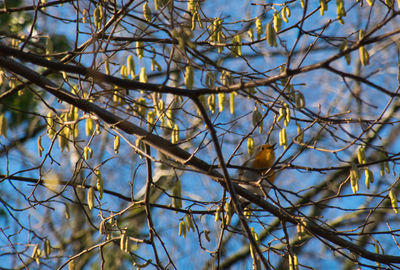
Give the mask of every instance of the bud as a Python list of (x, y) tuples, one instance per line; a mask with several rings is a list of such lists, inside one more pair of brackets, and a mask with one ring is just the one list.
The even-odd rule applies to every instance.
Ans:
[(367, 167), (365, 170), (365, 183), (368, 190), (370, 186), (371, 185), (369, 184), (374, 182), (374, 176), (372, 171), (370, 171)]
[(108, 58), (106, 59), (105, 59), (104, 63), (105, 73), (106, 75), (110, 75), (110, 69), (109, 62)]
[(278, 122), (283, 119), (286, 118), (286, 109), (282, 107), (282, 108), (279, 109), (279, 115), (277, 119), (277, 123)]
[(320, 6), (320, 12), (321, 16), (323, 16), (325, 11), (329, 10), (328, 9), (328, 6), (326, 1), (328, 0), (319, 0)]
[(230, 108), (230, 113), (233, 114), (234, 114), (235, 110), (235, 100), (234, 102), (235, 97), (237, 94), (237, 93), (233, 91), (233, 92), (230, 93), (230, 98), (229, 102)]
[(121, 234), (120, 243), (120, 247), (121, 251), (128, 252), (129, 239), (125, 230), (123, 230)]
[(101, 200), (103, 196), (104, 184), (102, 177), (101, 171), (98, 169), (95, 170), (96, 183), (96, 187), (99, 193), (99, 196), (100, 200)]
[(215, 98), (215, 94), (210, 94), (207, 101), (208, 101), (208, 106), (211, 112), (214, 113), (215, 113), (216, 103)]
[(94, 191), (93, 187), (90, 187), (87, 192), (87, 202), (89, 210), (92, 210), (94, 205)]
[(173, 191), (172, 206), (175, 208), (180, 208), (182, 207), (182, 203), (181, 196), (182, 196), (181, 191), (181, 183), (178, 179), (178, 181), (176, 181), (174, 187), (173, 186)]
[(147, 83), (148, 81), (147, 73), (146, 72), (145, 67), (142, 67), (140, 72), (139, 81), (143, 83)]
[(91, 148), (89, 146), (85, 146), (84, 149), (84, 159), (87, 160), (92, 157), (93, 152)]
[(119, 136), (115, 136), (114, 141), (114, 153), (117, 154), (119, 153), (120, 142), (120, 138)]
[(102, 6), (100, 5), (94, 10), (93, 17), (95, 25), (98, 29), (101, 28), (102, 24), (102, 20), (103, 14)]
[(31, 257), (36, 261), (37, 265), (40, 265), (40, 260), (39, 260), (41, 253), (40, 249), (39, 249), (38, 245), (35, 245), (35, 246), (32, 253)]
[(282, 20), (280, 16), (279, 17), (279, 13), (275, 12), (273, 15), (273, 24), (275, 32), (278, 33), (280, 31), (282, 23)]
[(221, 220), (221, 211), (222, 211), (221, 207), (218, 207), (215, 213), (215, 222), (216, 222), (220, 220)]
[(267, 24), (266, 29), (266, 39), (269, 46), (273, 47), (277, 47), (276, 34), (276, 33), (271, 22)]
[(171, 141), (174, 145), (175, 144), (179, 141), (179, 128), (177, 124), (174, 124), (173, 130), (171, 136), (172, 134)]
[(259, 128), (260, 133), (262, 133), (263, 127), (263, 122), (262, 124), (263, 119), (261, 114), (258, 110), (256, 106), (253, 112), (252, 118), (252, 122), (254, 127), (258, 126)]
[(393, 209), (396, 214), (399, 213), (398, 206), (397, 198), (395, 194), (394, 195), (393, 190), (392, 188), (389, 192), (389, 196), (391, 203)]
[(337, 10), (337, 17), (338, 21), (342, 24), (344, 24), (344, 22), (342, 18), (342, 17), (346, 16), (346, 11), (344, 5), (344, 1), (342, 0), (336, 0)]
[(232, 216), (233, 211), (231, 203), (227, 202), (225, 204), (225, 225), (229, 226), (231, 222)]
[(223, 112), (224, 105), (225, 101), (225, 93), (218, 93), (218, 102), (219, 112)]
[(179, 224), (178, 232), (179, 236), (183, 236), (185, 239), (186, 235), (186, 227), (184, 221), (181, 221)]
[(51, 247), (50, 240), (46, 239), (44, 243), (44, 250), (46, 258), (50, 255), (51, 251)]
[(147, 22), (150, 22), (152, 18), (152, 14), (151, 10), (148, 5), (148, 2), (145, 2), (144, 6), (143, 4), (143, 9), (144, 17)]
[(127, 58), (127, 75), (130, 75), (132, 79), (135, 77), (135, 65), (132, 55), (129, 55)]
[(122, 77), (122, 78), (127, 79), (128, 79), (128, 75), (127, 68), (125, 65), (122, 65), (120, 69), (120, 73)]
[(362, 146), (358, 149), (357, 156), (357, 157), (359, 164), (365, 164), (366, 162), (365, 152), (365, 148), (366, 147)]
[(296, 138), (299, 143), (303, 143), (304, 138), (304, 134), (301, 128), (300, 124), (296, 123), (297, 129), (297, 134)]
[(241, 48), (241, 38), (239, 34), (235, 35), (232, 41), (233, 45), (234, 44), (236, 45), (232, 46), (232, 50), (235, 57), (240, 56), (242, 55)]
[(139, 59), (143, 58), (144, 54), (144, 52), (143, 41), (137, 41), (136, 44), (136, 51)]
[(287, 146), (287, 136), (285, 128), (283, 128), (280, 130), (279, 137), (279, 143), (282, 147), (283, 145), (285, 150)]
[(192, 231), (195, 232), (195, 228), (191, 217), (189, 213), (188, 215), (185, 216), (186, 222), (185, 221), (186, 225), (187, 231), (190, 231), (190, 229), (194, 230)]
[(295, 99), (296, 107), (297, 109), (301, 109), (305, 107), (305, 99), (303, 94), (299, 91), (297, 93), (296, 91)]
[(1, 114), (0, 117), (0, 136), (5, 136), (3, 137), (7, 138), (8, 122), (8, 121), (4, 114)]
[(254, 148), (254, 139), (252, 137), (248, 137), (247, 142), (247, 149), (250, 156), (254, 155), (253, 154)]
[(93, 119), (89, 117), (89, 118), (86, 119), (85, 132), (86, 130), (86, 136), (91, 136), (93, 133), (93, 128), (94, 122), (93, 124)]
[(358, 182), (360, 178), (360, 174), (359, 169), (354, 163), (351, 164), (350, 175), (350, 181), (353, 193), (357, 193), (359, 189), (359, 185)]
[(254, 37), (253, 28), (249, 28), (247, 32), (248, 35), (252, 43), (254, 41)]
[(42, 157), (42, 153), (44, 149), (42, 145), (42, 138), (40, 135), (38, 138), (38, 149), (39, 157)]
[(257, 39), (260, 39), (262, 34), (263, 34), (263, 31), (262, 22), (260, 18), (257, 18), (256, 21), (256, 27)]
[(287, 6), (283, 6), (285, 7), (281, 10), (281, 14), (280, 14), (282, 18), (282, 20), (286, 23), (288, 23), (288, 17), (290, 17), (291, 13), (290, 15), (290, 10)]
[(193, 67), (191, 65), (187, 65), (189, 66), (186, 66), (185, 71), (184, 80), (185, 84), (188, 89), (192, 89), (193, 88), (194, 76)]

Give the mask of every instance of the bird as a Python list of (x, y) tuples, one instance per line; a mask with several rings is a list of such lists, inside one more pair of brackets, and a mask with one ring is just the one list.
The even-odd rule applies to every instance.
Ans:
[[(264, 144), (255, 147), (253, 155), (247, 160), (242, 164), (243, 169), (239, 170), (238, 177), (240, 186), (260, 196), (263, 196), (269, 192), (271, 185), (267, 182), (273, 183), (276, 176), (274, 172), (271, 168), (275, 162), (275, 158), (274, 145), (268, 144)], [(264, 193), (259, 186), (256, 185), (257, 182), (263, 178), (261, 185), (266, 193)], [(252, 170), (247, 170), (244, 168), (261, 169), (265, 169), (260, 171)]]
[[(275, 158), (274, 145), (268, 144), (264, 144), (262, 145), (256, 146), (251, 157), (242, 164), (241, 168), (238, 174), (239, 185), (244, 188), (253, 193), (259, 196), (266, 196), (271, 188), (271, 185), (267, 182), (273, 183), (276, 177), (275, 173), (271, 168), (275, 162)], [(230, 202), (226, 203), (227, 209), (227, 213), (225, 221), (228, 226), (234, 213), (231, 199)], [(244, 197), (238, 196), (239, 201), (243, 209), (247, 208), (250, 204)], [(257, 182), (262, 179), (261, 184), (263, 190), (261, 190), (261, 187), (257, 185)], [(258, 169), (260, 170), (250, 170), (245, 168)]]

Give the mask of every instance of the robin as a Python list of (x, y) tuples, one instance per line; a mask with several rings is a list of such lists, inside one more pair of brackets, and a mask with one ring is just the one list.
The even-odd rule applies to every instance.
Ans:
[[(268, 182), (272, 183), (275, 179), (275, 173), (270, 169), (275, 161), (274, 145), (269, 144), (259, 145), (260, 146), (255, 147), (254, 152), (251, 158), (246, 161), (242, 164), (243, 169), (239, 170), (238, 178), (240, 182), (239, 181), (239, 185), (244, 188), (251, 192), (260, 196), (263, 196), (268, 193), (272, 186)], [(230, 224), (231, 219), (233, 212), (232, 202), (226, 204), (227, 207), (226, 224)], [(239, 199), (242, 205), (242, 208), (246, 208), (249, 204), (249, 202), (243, 198), (242, 199), (239, 195)], [(265, 192), (265, 194), (261, 189), (257, 184), (257, 182), (262, 179), (261, 185)], [(258, 170), (246, 170), (245, 168), (260, 169)]]
[(266, 193), (267, 194), (272, 186), (267, 182), (273, 183), (275, 179), (275, 173), (271, 170), (269, 170), (272, 166), (275, 160), (274, 145), (269, 144), (259, 145), (260, 146), (255, 147), (253, 156), (242, 164), (242, 167), (245, 167), (255, 169), (265, 169), (263, 170), (249, 170), (243, 169), (239, 170), (239, 174), (238, 177), (240, 181), (240, 186), (258, 195), (263, 196), (264, 194), (262, 190), (256, 184), (259, 180), (263, 178), (261, 185)]

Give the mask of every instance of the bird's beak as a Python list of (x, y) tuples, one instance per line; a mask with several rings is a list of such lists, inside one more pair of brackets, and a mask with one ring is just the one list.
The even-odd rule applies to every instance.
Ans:
[(277, 143), (273, 143), (275, 144), (272, 144), (272, 149), (275, 150), (276, 148)]

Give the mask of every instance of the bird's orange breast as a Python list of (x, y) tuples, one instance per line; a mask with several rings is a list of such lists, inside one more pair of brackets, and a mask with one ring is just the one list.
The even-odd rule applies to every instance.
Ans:
[[(256, 169), (268, 168), (272, 167), (273, 164), (275, 160), (275, 155), (273, 149), (272, 149), (266, 148), (268, 149), (264, 149), (258, 153), (257, 153), (252, 165), (253, 168)], [(274, 182), (276, 174), (271, 170), (268, 174), (267, 179), (270, 183)], [(264, 175), (268, 170), (269, 169), (262, 171), (261, 174)]]
[(257, 153), (252, 165), (254, 165), (252, 167), (256, 169), (267, 168), (272, 167), (273, 164), (275, 159), (275, 155), (272, 149), (265, 149)]

